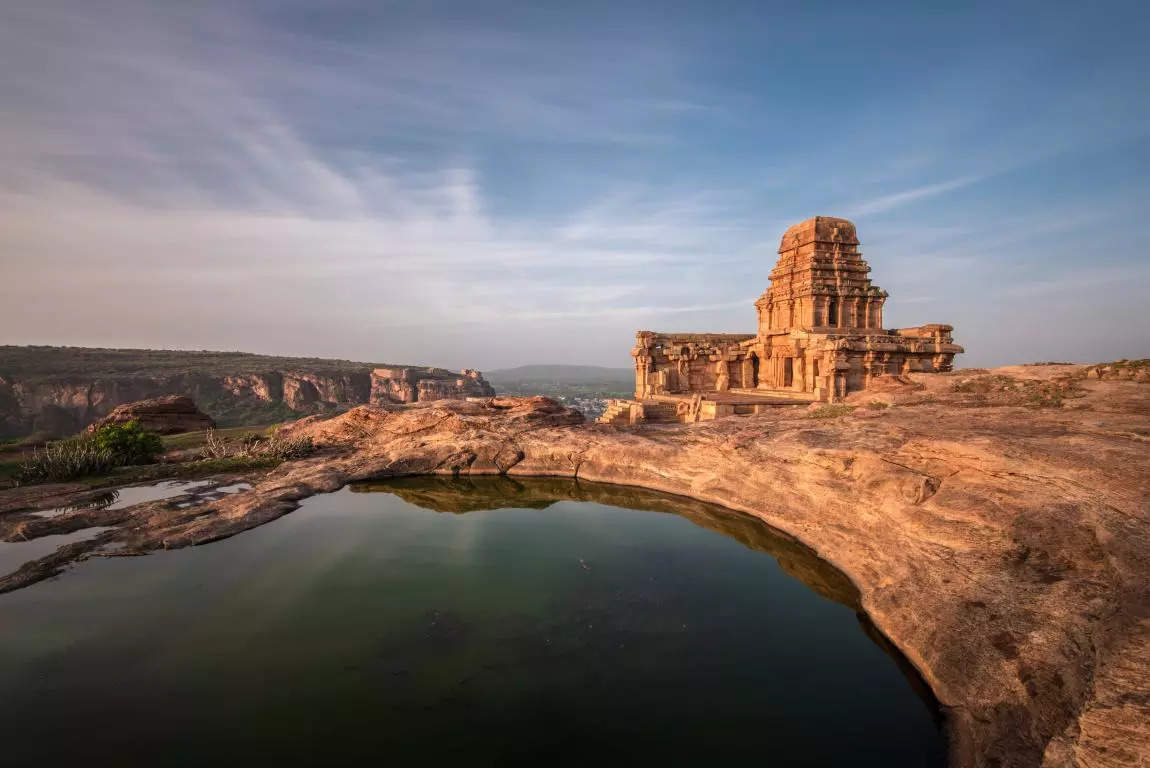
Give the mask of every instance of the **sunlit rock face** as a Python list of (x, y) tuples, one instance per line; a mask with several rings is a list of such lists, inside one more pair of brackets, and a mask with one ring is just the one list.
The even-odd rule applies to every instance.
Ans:
[(210, 429), (215, 427), (215, 422), (208, 416), (200, 411), (193, 400), (187, 396), (173, 395), (130, 403), (118, 406), (107, 416), (87, 427), (89, 432), (94, 431), (102, 426), (114, 424), (121, 424), (133, 421), (138, 422), (143, 429), (161, 434), (172, 434)]
[(489, 397), (495, 395), (495, 391), (478, 370), (464, 369), (457, 374), (438, 368), (382, 367), (372, 370), (369, 402), (373, 404), (402, 403), (448, 399), (465, 399), (469, 397)]

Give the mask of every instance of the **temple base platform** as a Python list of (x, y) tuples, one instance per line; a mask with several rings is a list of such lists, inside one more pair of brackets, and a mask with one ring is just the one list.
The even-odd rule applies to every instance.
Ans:
[(750, 415), (782, 406), (804, 405), (821, 399), (815, 394), (788, 390), (734, 389), (736, 390), (662, 394), (640, 399), (610, 399), (603, 414), (596, 420), (600, 423), (625, 425), (649, 422), (673, 422), (688, 423), (738, 415)]

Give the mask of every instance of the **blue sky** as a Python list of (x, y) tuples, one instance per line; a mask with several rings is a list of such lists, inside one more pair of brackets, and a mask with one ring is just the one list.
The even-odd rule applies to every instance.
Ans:
[(783, 229), (814, 214), (846, 216), (856, 221), (875, 282), (888, 291), (887, 325), (950, 322), (968, 351), (960, 365), (993, 365), (1044, 359), (1099, 360), (1150, 355), (1150, 254), (1138, 231), (1150, 212), (1150, 11), (1145, 3), (817, 3), (239, 2), (8, 0), (0, 10), (0, 342), (223, 349), (486, 368), (557, 362), (627, 366), (635, 329), (753, 331), (753, 300), (765, 289)]

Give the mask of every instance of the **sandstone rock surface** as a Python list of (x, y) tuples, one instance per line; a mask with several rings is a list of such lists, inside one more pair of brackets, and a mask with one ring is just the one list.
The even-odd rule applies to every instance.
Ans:
[[(309, 417), (288, 428), (326, 446), (315, 458), (286, 464), (257, 481), (254, 488), (204, 508), (176, 509), (159, 503), (115, 511), (119, 521), (103, 520), (90, 511), (81, 524), (64, 517), (10, 520), (0, 531), (7, 540), (59, 532), (66, 525), (121, 525), (99, 540), (116, 543), (120, 554), (200, 544), (237, 533), (289, 513), (308, 495), (335, 490), (350, 481), (413, 474), (490, 474), (558, 476), (644, 487), (716, 503), (752, 515), (805, 543), (849, 578), (868, 617), (920, 672), (947, 714), (954, 766), (1118, 766), (1150, 763), (1150, 386), (1132, 379), (1085, 377), (1083, 366), (1021, 366), (1007, 369), (910, 375), (828, 412), (787, 405), (759, 414), (691, 424), (651, 424), (628, 428), (583, 423), (581, 415), (544, 398), (442, 401), (412, 406), (359, 407), (333, 418)], [(74, 547), (0, 579), (0, 590), (16, 588), (49, 575), (92, 548)]]
[(87, 432), (93, 432), (106, 425), (126, 423), (132, 421), (138, 422), (144, 430), (164, 434), (173, 434), (211, 429), (215, 427), (215, 422), (208, 416), (199, 410), (191, 398), (178, 395), (171, 395), (128, 403), (115, 407), (107, 416), (92, 424), (87, 428)]

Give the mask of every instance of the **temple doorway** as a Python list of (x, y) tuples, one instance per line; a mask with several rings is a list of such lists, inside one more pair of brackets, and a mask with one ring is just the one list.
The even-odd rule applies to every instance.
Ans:
[(793, 358), (784, 358), (784, 375), (783, 388), (789, 388), (793, 386)]

